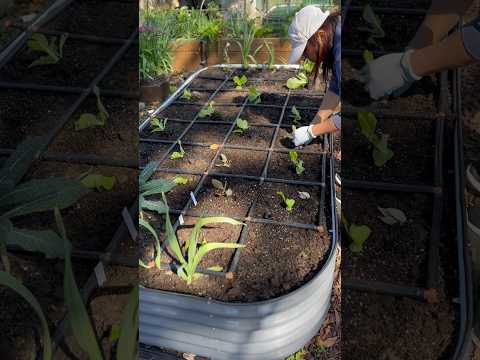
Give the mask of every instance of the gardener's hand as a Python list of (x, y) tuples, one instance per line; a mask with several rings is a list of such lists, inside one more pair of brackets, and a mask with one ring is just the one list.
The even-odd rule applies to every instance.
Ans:
[(304, 126), (299, 128), (294, 131), (293, 136), (293, 141), (295, 146), (298, 146), (308, 144), (312, 141), (315, 137), (312, 132), (313, 125), (309, 125), (311, 126)]
[(410, 56), (413, 50), (409, 50), (403, 53), (397, 53), (386, 55), (376, 59), (364, 66), (360, 73), (360, 80), (366, 84), (365, 89), (369, 92), (371, 97), (376, 100), (382, 97), (393, 94), (397, 96), (404, 92), (415, 81), (422, 78), (416, 75), (412, 70), (410, 63)]

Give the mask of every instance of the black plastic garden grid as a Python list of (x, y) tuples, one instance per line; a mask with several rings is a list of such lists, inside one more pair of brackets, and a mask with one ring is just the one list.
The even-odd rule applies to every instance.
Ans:
[[(86, 42), (109, 44), (120, 46), (103, 68), (91, 81), (88, 87), (84, 88), (63, 86), (54, 86), (31, 83), (20, 83), (1, 81), (0, 88), (6, 89), (29, 90), (62, 94), (78, 94), (77, 98), (59, 119), (57, 124), (45, 135), (46, 142), (42, 151), (38, 154), (37, 158), (44, 161), (55, 161), (73, 164), (84, 164), (117, 167), (138, 168), (138, 161), (134, 160), (129, 161), (112, 159), (93, 155), (86, 155), (51, 153), (46, 152), (47, 148), (86, 99), (93, 94), (93, 90), (122, 58), (130, 47), (138, 43), (138, 28), (134, 30), (127, 39), (109, 38), (76, 34), (54, 31), (42, 31), (42, 27), (61, 16), (68, 6), (75, 2), (71, 0), (56, 0), (59, 5), (49, 16), (45, 16), (42, 22), (30, 25), (16, 40), (21, 40), (11, 47), (7, 45), (0, 54), (0, 69), (10, 62), (23, 47), (32, 33), (42, 33), (48, 35), (60, 35), (67, 34), (69, 38), (82, 40)], [(138, 258), (117, 254), (121, 240), (130, 236), (135, 240), (136, 232), (131, 219), (137, 217), (138, 207), (137, 200), (129, 210), (125, 208), (121, 215), (123, 219), (104, 252), (79, 250), (72, 249), (72, 258), (98, 260), (99, 264), (106, 264), (138, 267)], [(102, 286), (95, 273), (91, 274), (81, 291), (84, 301), (88, 302), (96, 289)], [(64, 317), (57, 327), (52, 339), (54, 349), (62, 343), (66, 333), (66, 318)], [(128, 91), (104, 90), (100, 89), (101, 96), (110, 96), (124, 98), (138, 98), (138, 94)], [(15, 149), (0, 148), (0, 157), (9, 156)], [(8, 247), (10, 252), (28, 253), (26, 251)], [(50, 9), (57, 7), (55, 2)], [(50, 12), (47, 8), (46, 13)]]
[[(140, 128), (140, 150), (142, 154), (143, 144), (165, 144), (170, 146), (157, 160), (158, 166), (155, 173), (166, 173), (196, 175), (201, 177), (192, 193), (195, 199), (203, 187), (208, 177), (237, 178), (247, 180), (256, 180), (261, 185), (266, 182), (279, 183), (290, 185), (301, 185), (321, 188), (317, 224), (309, 224), (283, 221), (252, 217), (258, 198), (254, 199), (244, 217), (232, 217), (245, 223), (238, 240), (238, 244), (244, 244), (247, 238), (250, 223), (278, 225), (294, 228), (322, 231), (327, 230), (325, 210), (326, 168), (329, 151), (311, 151), (300, 149), (296, 151), (300, 154), (308, 154), (317, 155), (321, 169), (319, 181), (310, 181), (268, 177), (268, 171), (273, 153), (288, 153), (289, 149), (280, 149), (275, 146), (280, 128), (288, 128), (292, 126), (282, 124), (291, 94), (305, 94), (305, 91), (297, 91), (267, 90), (269, 94), (285, 95), (284, 105), (249, 104), (246, 96), (242, 103), (215, 103), (215, 107), (228, 106), (238, 106), (239, 110), (234, 119), (230, 121), (205, 120), (198, 117), (199, 110), (192, 120), (168, 118), (169, 122), (179, 122), (189, 124), (175, 140), (165, 140), (148, 138), (150, 124), (149, 120), (163, 111), (171, 105), (198, 105), (205, 106), (221, 92), (240, 93), (245, 95), (245, 91), (233, 89), (225, 89), (226, 84), (231, 80), (236, 71), (228, 71), (224, 77), (198, 75), (195, 79), (217, 80), (221, 81), (214, 91), (191, 86), (186, 86), (191, 91), (212, 93), (206, 102), (179, 102), (177, 98), (170, 104), (158, 109), (143, 122)], [(219, 124), (230, 125), (229, 129), (218, 146), (205, 171), (193, 171), (177, 168), (167, 168), (161, 166), (178, 144), (179, 140), (185, 146), (209, 148), (212, 144), (193, 142), (183, 142), (182, 140), (195, 124), (221, 125)], [(247, 105), (251, 107), (262, 108), (277, 108), (282, 110), (277, 124), (269, 124), (249, 122), (252, 126), (274, 128), (269, 147), (262, 147), (231, 145), (227, 143), (235, 128), (236, 119), (240, 118)], [(267, 153), (260, 176), (225, 173), (213, 170), (216, 162), (223, 149), (231, 149), (255, 151)], [(234, 252), (226, 269), (220, 272), (199, 268), (198, 272), (213, 276), (224, 277), (235, 271), (241, 254), (241, 248), (237, 248)], [(182, 209), (170, 209), (171, 214), (186, 216), (197, 218), (203, 216), (225, 216), (225, 214), (205, 213), (199, 214), (194, 208), (194, 202), (191, 195)], [(249, 79), (249, 86), (266, 81), (260, 77)], [(280, 80), (267, 80), (268, 83), (277, 83), (281, 89), (287, 79)], [(329, 149), (329, 142), (326, 136), (323, 142), (324, 149)], [(175, 231), (182, 224), (178, 218), (173, 227)], [(302, 107), (296, 107), (300, 110), (318, 110), (318, 108)], [(171, 269), (170, 265), (163, 264), (162, 269), (167, 270)], [(319, 104), (323, 94), (319, 92)], [(141, 169), (147, 164), (141, 164)]]
[[(342, 285), (353, 290), (375, 292), (395, 296), (406, 296), (421, 300), (426, 300), (428, 292), (437, 288), (439, 280), (439, 252), (443, 205), (443, 164), (444, 132), (446, 116), (449, 112), (449, 106), (448, 102), (449, 92), (447, 72), (443, 72), (440, 76), (439, 86), (440, 90), (437, 113), (432, 115), (423, 113), (407, 114), (375, 111), (375, 115), (387, 119), (404, 119), (410, 121), (417, 119), (427, 119), (435, 121), (435, 132), (434, 173), (431, 185), (397, 184), (392, 183), (342, 179), (342, 187), (355, 189), (376, 190), (411, 193), (424, 193), (433, 196), (433, 203), (430, 240), (428, 250), (427, 271), (425, 283), (425, 287), (422, 288), (375, 281), (342, 278)], [(395, 8), (385, 8), (373, 7), (375, 14), (396, 15), (420, 15), (425, 14), (426, 10)], [(356, 6), (350, 6), (351, 1), (347, 1), (343, 8), (343, 23), (349, 12), (361, 12), (364, 7)], [(362, 50), (342, 48), (342, 57), (362, 57)], [(349, 116), (356, 116), (356, 110), (345, 108), (343, 114)], [(375, 57), (385, 54), (385, 51), (374, 51)], [(399, 48), (398, 52), (404, 51)]]

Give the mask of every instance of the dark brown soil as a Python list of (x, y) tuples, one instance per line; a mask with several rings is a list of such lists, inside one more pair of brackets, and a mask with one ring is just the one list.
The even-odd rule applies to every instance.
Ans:
[(131, 46), (118, 62), (117, 62), (100, 83), (99, 87), (102, 89), (108, 89), (117, 90), (119, 89), (133, 91), (138, 91), (138, 50), (135, 46)]
[(354, 119), (347, 118), (343, 125), (343, 136), (350, 139), (342, 144), (344, 164), (342, 171), (343, 176), (348, 179), (392, 182), (397, 183), (411, 183), (432, 184), (433, 180), (435, 124), (428, 120), (383, 120), (379, 118), (377, 126), (383, 133), (389, 135), (389, 146), (394, 153), (393, 158), (382, 168), (376, 167), (373, 160), (371, 148), (368, 141), (360, 132)]
[(302, 119), (298, 120), (298, 123), (294, 123), (294, 119), (291, 108), (287, 106), (285, 114), (282, 121), (282, 125), (294, 125), (297, 127), (310, 125), (314, 119), (316, 114), (318, 110), (313, 110), (297, 109), (301, 116), (301, 118)]
[[(226, 155), (231, 162), (231, 167), (223, 167), (215, 166), (212, 172), (232, 174), (238, 174), (247, 175), (260, 176), (267, 156), (267, 152), (261, 151), (244, 150), (230, 149), (225, 149), (221, 152)], [(221, 164), (219, 157), (217, 164)]]
[[(211, 161), (215, 154), (215, 151), (208, 148), (191, 146), (183, 146), (185, 153), (184, 157), (179, 159), (171, 160), (170, 157), (173, 152), (170, 153), (168, 158), (160, 165), (163, 167), (168, 168), (172, 168), (191, 171), (200, 172), (206, 171)], [(178, 146), (172, 151), (179, 151)], [(151, 160), (155, 160), (156, 156), (152, 156)]]
[(246, 92), (230, 91), (219, 91), (213, 99), (216, 103), (220, 104), (225, 103), (229, 103), (242, 104), (244, 101), (247, 94)]
[(264, 92), (261, 96), (261, 104), (268, 105), (278, 105), (283, 106), (286, 100), (286, 95), (284, 94), (280, 94)]
[[(302, 107), (312, 107), (316, 109), (320, 107), (323, 97), (321, 96), (316, 96), (300, 95), (302, 96), (296, 95), (291, 95), (288, 102), (287, 106), (291, 107), (292, 106), (296, 106), (297, 108)], [(298, 110), (301, 112), (301, 109)]]
[(256, 147), (260, 147), (266, 149), (270, 146), (273, 136), (274, 132), (274, 128), (270, 127), (255, 126), (251, 126), (243, 133), (232, 133), (228, 139), (227, 144), (230, 145), (251, 146)]
[(193, 120), (202, 107), (201, 106), (193, 105), (179, 104), (179, 103), (170, 106), (166, 109), (157, 115), (160, 118), (165, 118), (169, 119), (171, 118), (175, 119), (188, 120)]
[[(343, 210), (347, 220), (358, 225), (367, 225), (372, 231), (370, 238), (365, 242), (364, 249), (361, 253), (352, 253), (348, 247), (350, 243), (348, 235), (344, 233), (344, 256), (342, 272), (346, 278), (381, 281), (410, 286), (425, 287), (426, 275), (426, 264), (428, 244), (430, 240), (431, 222), (433, 207), (433, 200), (430, 195), (422, 194), (406, 194), (399, 196), (393, 193), (373, 191), (368, 192), (342, 189), (343, 198), (347, 200), (343, 205)], [(380, 220), (381, 214), (377, 207), (388, 208), (396, 208), (402, 210), (407, 217), (407, 224), (389, 226)]]
[(246, 106), (240, 117), (246, 120), (251, 124), (276, 124), (280, 121), (281, 113), (282, 112), (280, 108), (271, 108), (252, 106)]
[(195, 90), (216, 90), (223, 82), (223, 80), (212, 80), (200, 78), (195, 78), (191, 83), (190, 88), (194, 89)]
[(20, 51), (6, 67), (0, 71), (0, 79), (4, 81), (15, 81), (41, 84), (44, 85), (57, 85), (83, 87), (88, 86), (93, 79), (102, 71), (106, 64), (114, 55), (119, 48), (115, 46), (103, 44), (97, 44), (71, 39), (67, 39), (63, 51), (63, 58), (56, 64), (29, 67), (29, 65), (41, 55), (26, 48)]
[(154, 132), (147, 126), (140, 134), (140, 138), (156, 139), (176, 141), (185, 129), (189, 124), (186, 122), (178, 122), (174, 120), (168, 120), (166, 129), (162, 132)]
[(185, 135), (182, 140), (184, 142), (193, 142), (209, 144), (221, 144), (225, 138), (228, 131), (231, 127), (230, 125), (221, 125), (199, 124), (194, 124), (190, 129)]
[[(208, 91), (191, 91), (192, 96), (191, 99), (187, 99), (181, 98), (182, 94), (181, 96), (177, 98), (176, 102), (181, 103), (188, 103), (192, 102), (206, 104), (209, 99), (213, 93), (214, 92)], [(216, 102), (218, 97), (217, 95), (214, 99), (215, 103)]]
[(291, 161), (288, 153), (274, 152), (272, 155), (268, 171), (268, 177), (273, 178), (278, 178), (299, 180), (308, 181), (321, 181), (322, 164), (321, 159), (321, 155), (303, 154), (299, 154), (299, 159), (303, 160), (304, 162), (305, 171), (300, 175), (296, 175), (295, 168)]

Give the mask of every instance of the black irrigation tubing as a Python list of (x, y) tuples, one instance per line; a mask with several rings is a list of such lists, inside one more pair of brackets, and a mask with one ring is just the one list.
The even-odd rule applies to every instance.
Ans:
[[(95, 155), (88, 155), (66, 154), (56, 154), (47, 152), (40, 155), (39, 159), (46, 161), (63, 162), (73, 164), (85, 164), (97, 166), (117, 167), (121, 167), (138, 169), (138, 159), (120, 160), (112, 159), (109, 157), (102, 157)], [(14, 153), (15, 149), (6, 149), (0, 148), (0, 155), (8, 156)]]
[(371, 181), (357, 180), (347, 179), (342, 177), (342, 187), (356, 189), (372, 190), (391, 191), (396, 192), (419, 193), (427, 193), (434, 194), (442, 192), (442, 188), (429, 185), (406, 184), (396, 183), (379, 182)]
[[(229, 149), (249, 150), (252, 151), (266, 152), (270, 149), (267, 148), (250, 146), (240, 145), (234, 145), (226, 144), (224, 148)], [(171, 144), (178, 142), (174, 140), (150, 139), (146, 138), (141, 138), (140, 141), (147, 143), (152, 143)], [(210, 147), (212, 144), (207, 143), (191, 142), (182, 142), (182, 146), (184, 145), (189, 146), (206, 147)], [(318, 155), (324, 153), (324, 152), (315, 151), (311, 151), (303, 149), (295, 149), (296, 152), (300, 154)], [(274, 148), (272, 151), (275, 152), (287, 153), (293, 149)], [(229, 122), (228, 125), (231, 125), (231, 122)], [(254, 125), (252, 122), (250, 125)], [(262, 126), (261, 124), (257, 126)]]
[(423, 288), (414, 287), (406, 286), (383, 282), (376, 281), (372, 281), (356, 279), (350, 279), (346, 278), (342, 280), (342, 286), (348, 289), (365, 292), (371, 292), (400, 297), (408, 297), (416, 299), (421, 301), (425, 300), (425, 293)]
[[(251, 103), (253, 104), (248, 104), (247, 107), (271, 108), (283, 109), (283, 105), (269, 104), (265, 104), (261, 103), (259, 104), (255, 104)], [(200, 102), (189, 102), (181, 101), (177, 100), (172, 103), (172, 105), (201, 105), (204, 103)], [(223, 106), (227, 107), (239, 106), (240, 103), (232, 103), (216, 102), (215, 105), (220, 107)], [(309, 107), (299, 106), (295, 105), (296, 108), (300, 110), (318, 110), (318, 107)], [(320, 103), (321, 99), (319, 99)], [(290, 107), (292, 106), (288, 106), (286, 107)], [(247, 94), (244, 95), (247, 96)], [(320, 97), (323, 98), (323, 96)], [(276, 93), (271, 93), (274, 94)]]
[[(14, 82), (4, 81), (0, 81), (0, 88), (8, 89), (21, 90), (29, 90), (49, 92), (71, 94), (81, 94), (88, 91), (88, 89), (79, 87), (60, 86), (54, 85), (45, 85), (30, 83)], [(103, 89), (99, 89), (101, 96), (107, 96), (127, 98), (138, 99), (139, 97), (139, 92), (133, 91), (112, 90), (108, 89)]]

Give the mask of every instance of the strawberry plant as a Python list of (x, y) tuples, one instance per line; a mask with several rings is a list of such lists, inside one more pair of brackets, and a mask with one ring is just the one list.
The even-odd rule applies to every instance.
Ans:
[(261, 102), (261, 97), (260, 99), (261, 93), (259, 93), (255, 86), (251, 86), (249, 89), (248, 98), (248, 100), (250, 103), (257, 104)]
[(295, 89), (304, 88), (308, 83), (308, 79), (305, 73), (301, 72), (295, 76), (288, 79), (286, 84), (287, 88), (291, 89)]
[(239, 90), (243, 89), (244, 85), (247, 83), (248, 79), (245, 75), (240, 76), (242, 77), (236, 76), (235, 77), (234, 75), (233, 80), (236, 86), (236, 89)]
[(295, 204), (295, 200), (287, 197), (285, 195), (283, 192), (280, 191), (276, 194), (282, 199), (283, 203), (284, 204), (287, 211), (290, 212), (292, 211)]
[(56, 64), (62, 59), (63, 55), (63, 48), (67, 38), (67, 35), (63, 35), (59, 38), (59, 42), (57, 46), (57, 38), (51, 36), (50, 41), (44, 34), (34, 33), (27, 42), (27, 47), (32, 50), (43, 53), (45, 54), (37, 59), (28, 66), (32, 67), (40, 65)]
[(201, 118), (210, 117), (214, 112), (214, 101), (210, 101), (207, 106), (201, 109), (198, 116)]
[(290, 150), (289, 152), (289, 156), (291, 161), (295, 167), (295, 170), (297, 175), (301, 175), (305, 170), (304, 166), (304, 162), (300, 159), (299, 159), (297, 151), (293, 150)]
[(294, 118), (293, 119), (292, 122), (296, 125), (300, 125), (301, 115), (297, 109), (295, 105), (293, 107), (292, 105), (290, 117)]
[(85, 113), (81, 114), (80, 118), (76, 121), (74, 125), (76, 131), (94, 127), (102, 127), (105, 125), (105, 121), (109, 118), (109, 114), (101, 101), (99, 89), (96, 85), (93, 89), (93, 93), (95, 94), (97, 101), (97, 107), (98, 111), (97, 114)]
[(181, 99), (191, 100), (192, 98), (192, 94), (190, 90), (186, 89), (185, 89), (182, 94)]
[(363, 251), (363, 246), (365, 242), (370, 236), (372, 231), (369, 227), (365, 225), (349, 224), (349, 223), (342, 212), (341, 221), (346, 232), (352, 241), (349, 247), (350, 251), (355, 253)]
[(374, 114), (370, 112), (359, 112), (357, 115), (357, 123), (361, 132), (365, 137), (371, 144), (373, 149), (372, 154), (374, 162), (377, 167), (382, 167), (394, 156), (394, 152), (388, 147), (388, 135), (384, 134), (379, 135), (376, 133), (377, 127), (377, 120)]
[(170, 157), (171, 160), (176, 160), (184, 157), (185, 153), (185, 152), (181, 144), (181, 143), (180, 139), (178, 142), (179, 148), (180, 151), (176, 151), (171, 154)]
[(168, 119), (166, 118), (161, 118), (153, 117), (150, 121), (151, 128), (152, 128), (151, 132), (153, 133), (158, 132), (163, 132), (166, 130)]
[(242, 134), (250, 128), (250, 126), (247, 120), (244, 120), (240, 118), (239, 117), (236, 121), (236, 127), (233, 133)]

